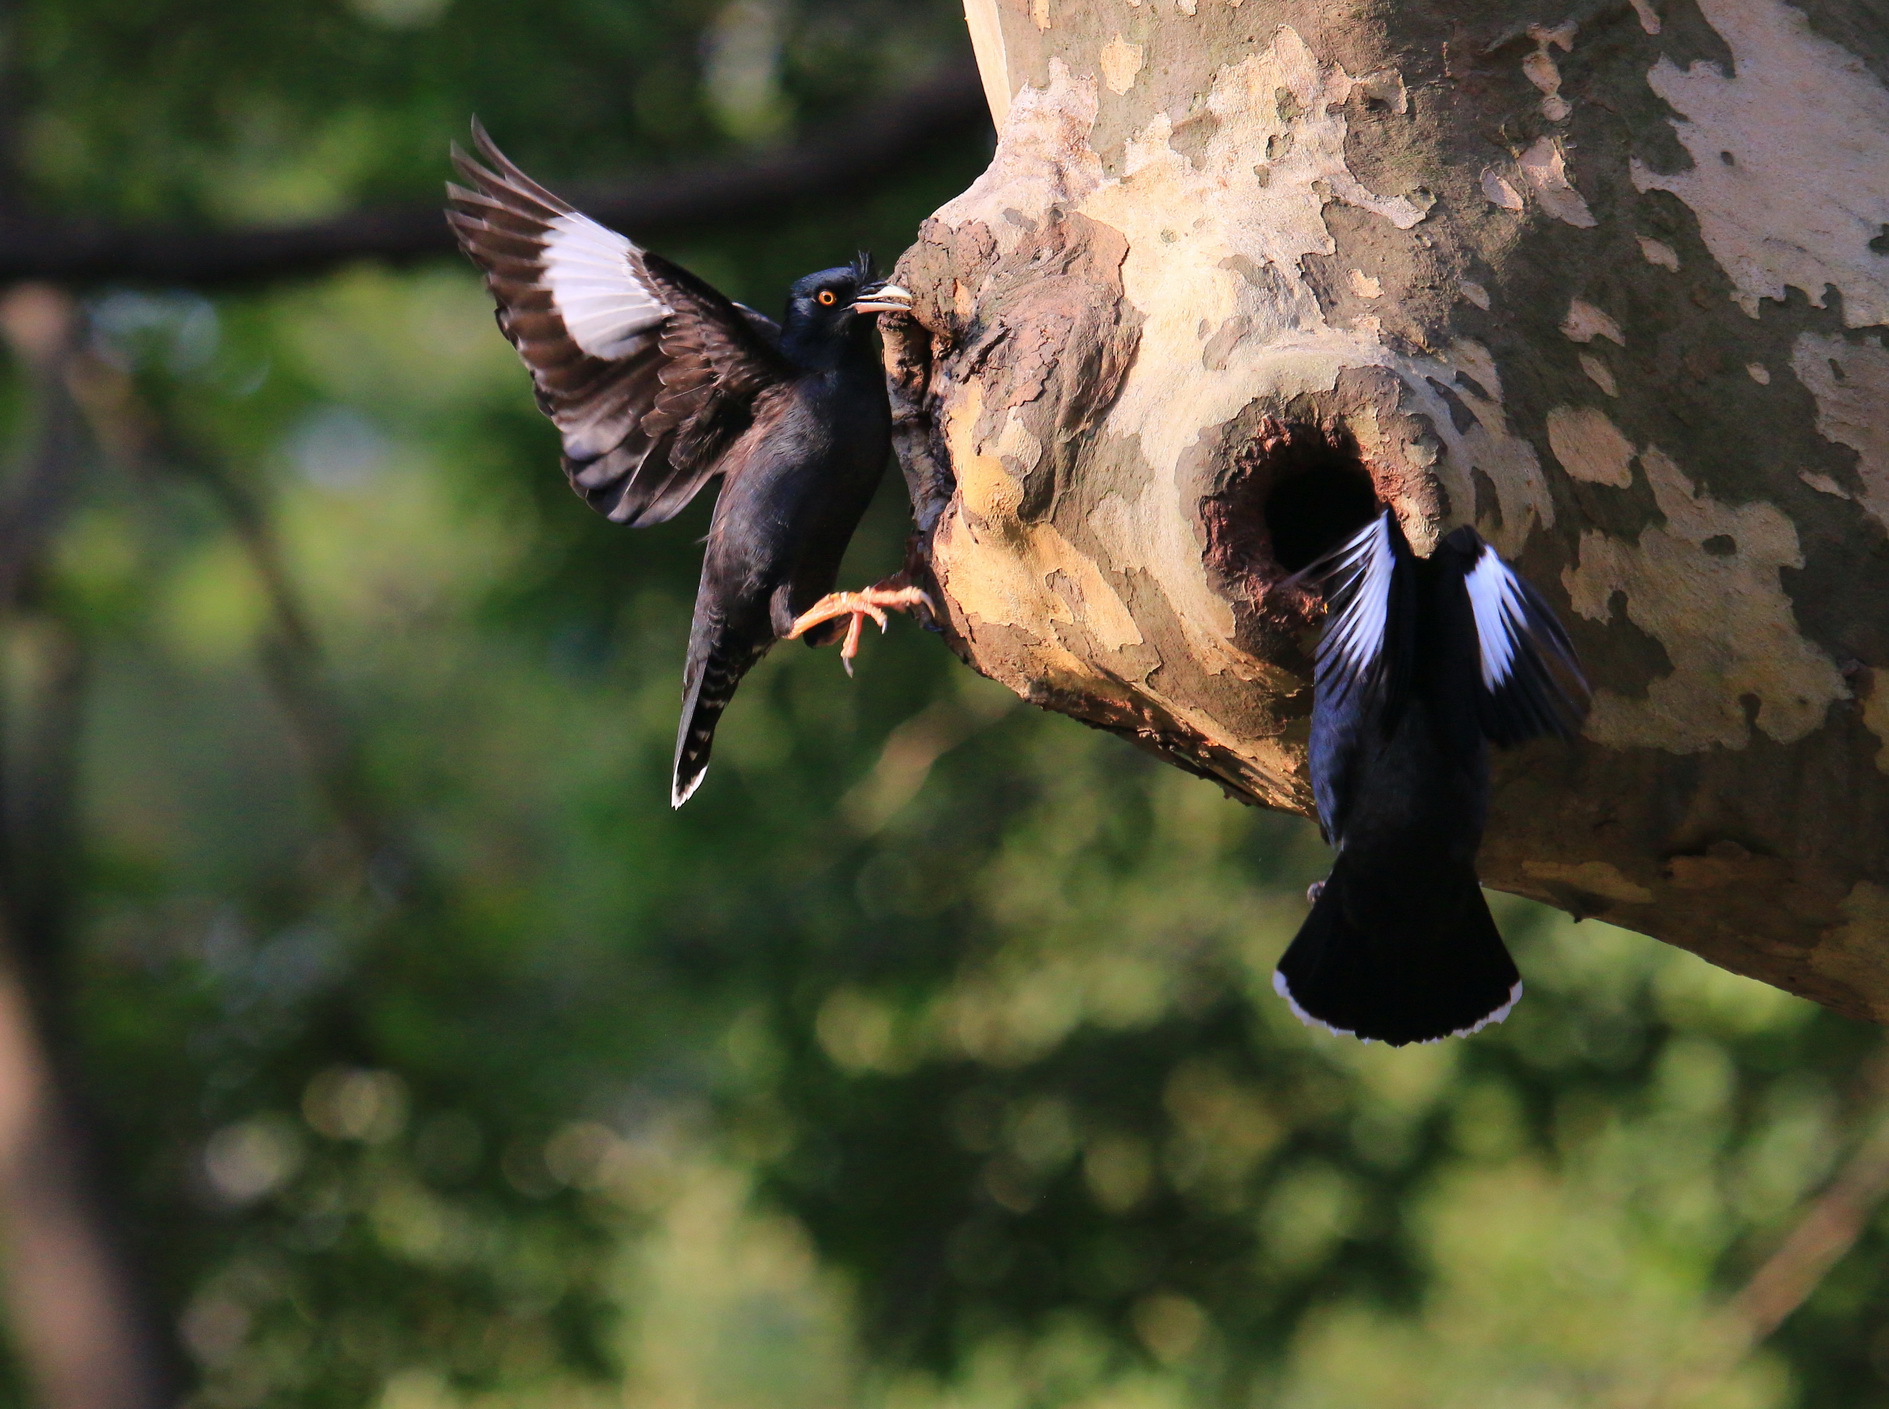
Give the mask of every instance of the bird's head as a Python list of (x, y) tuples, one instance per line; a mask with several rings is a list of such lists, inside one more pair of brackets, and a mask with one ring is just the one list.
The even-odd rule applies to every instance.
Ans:
[(876, 275), (869, 255), (861, 254), (853, 263), (807, 275), (791, 286), (783, 329), (784, 343), (811, 352), (823, 348), (837, 349), (872, 326), (873, 315), (884, 312), (910, 312), (912, 294)]

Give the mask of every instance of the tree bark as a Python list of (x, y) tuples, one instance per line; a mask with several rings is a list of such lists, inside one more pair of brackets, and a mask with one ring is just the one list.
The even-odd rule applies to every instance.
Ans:
[(38, 425), (33, 450), (0, 499), (0, 627), (37, 615), (37, 689), (11, 680), (4, 723), (26, 720), (25, 740), (0, 749), (0, 1091), (0, 1297), (8, 1306), (11, 1337), (37, 1402), (47, 1409), (163, 1409), (178, 1402), (180, 1388), (166, 1326), (141, 1279), (112, 1199), (97, 1126), (84, 1100), (79, 1062), (63, 1032), (67, 1005), (76, 761), (86, 657), (82, 641), (54, 616), (29, 610), (47, 549), (76, 495), (86, 452), (72, 389), (87, 363), (77, 309), (69, 297), (45, 286), (24, 286), (0, 296), (0, 335), (23, 369)]
[(1889, 350), (1889, 35), (1864, 5), (1824, 0), (1581, 0), (1533, 12), (1509, 4), (1282, 0), (970, 0), (973, 37), (1001, 130), (990, 169), (928, 222), (898, 274), (919, 295), (916, 322), (889, 338), (901, 458), (919, 520), (914, 565), (935, 585), (956, 650), (1027, 699), (1123, 734), (1253, 803), (1309, 812), (1304, 749), (1315, 619), (1280, 582), (1385, 502), (1422, 553), (1455, 524), (1473, 522), (1543, 590), (1564, 617), (1598, 689), (1579, 745), (1537, 744), (1502, 758), (1482, 868), (1488, 884), (1645, 932), (1858, 1017), (1889, 1020), (1889, 687)]
[(39, 1403), (46, 1409), (169, 1409), (179, 1398), (170, 1363), (151, 1319), (149, 1306), (102, 1206), (92, 1152), (75, 1118), (73, 1094), (64, 1088), (5, 937), (0, 935), (0, 1215), (7, 1266), (4, 1288), (12, 1332)]

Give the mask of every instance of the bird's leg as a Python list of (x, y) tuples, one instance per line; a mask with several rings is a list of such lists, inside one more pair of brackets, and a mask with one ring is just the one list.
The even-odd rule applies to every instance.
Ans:
[(869, 617), (884, 631), (888, 626), (887, 610), (913, 610), (920, 607), (935, 616), (936, 608), (927, 593), (911, 584), (901, 574), (856, 592), (838, 592), (830, 594), (796, 618), (785, 639), (797, 639), (813, 628), (843, 616), (851, 617), (840, 655), (848, 674), (852, 673), (864, 622)]

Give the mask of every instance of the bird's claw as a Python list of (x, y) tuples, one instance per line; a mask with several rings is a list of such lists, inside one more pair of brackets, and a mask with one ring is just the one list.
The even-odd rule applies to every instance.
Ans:
[(842, 662), (850, 678), (866, 618), (870, 617), (884, 634), (889, 624), (886, 610), (911, 610), (921, 607), (929, 614), (936, 616), (936, 608), (928, 594), (915, 586), (880, 584), (855, 592), (833, 592), (796, 618), (785, 639), (797, 639), (813, 628), (845, 615), (852, 618), (841, 649)]

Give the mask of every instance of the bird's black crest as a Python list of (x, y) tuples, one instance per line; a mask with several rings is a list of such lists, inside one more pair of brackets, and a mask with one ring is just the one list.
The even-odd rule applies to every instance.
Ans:
[(864, 289), (876, 282), (878, 278), (875, 261), (871, 253), (867, 251), (858, 251), (851, 265), (857, 288)]

